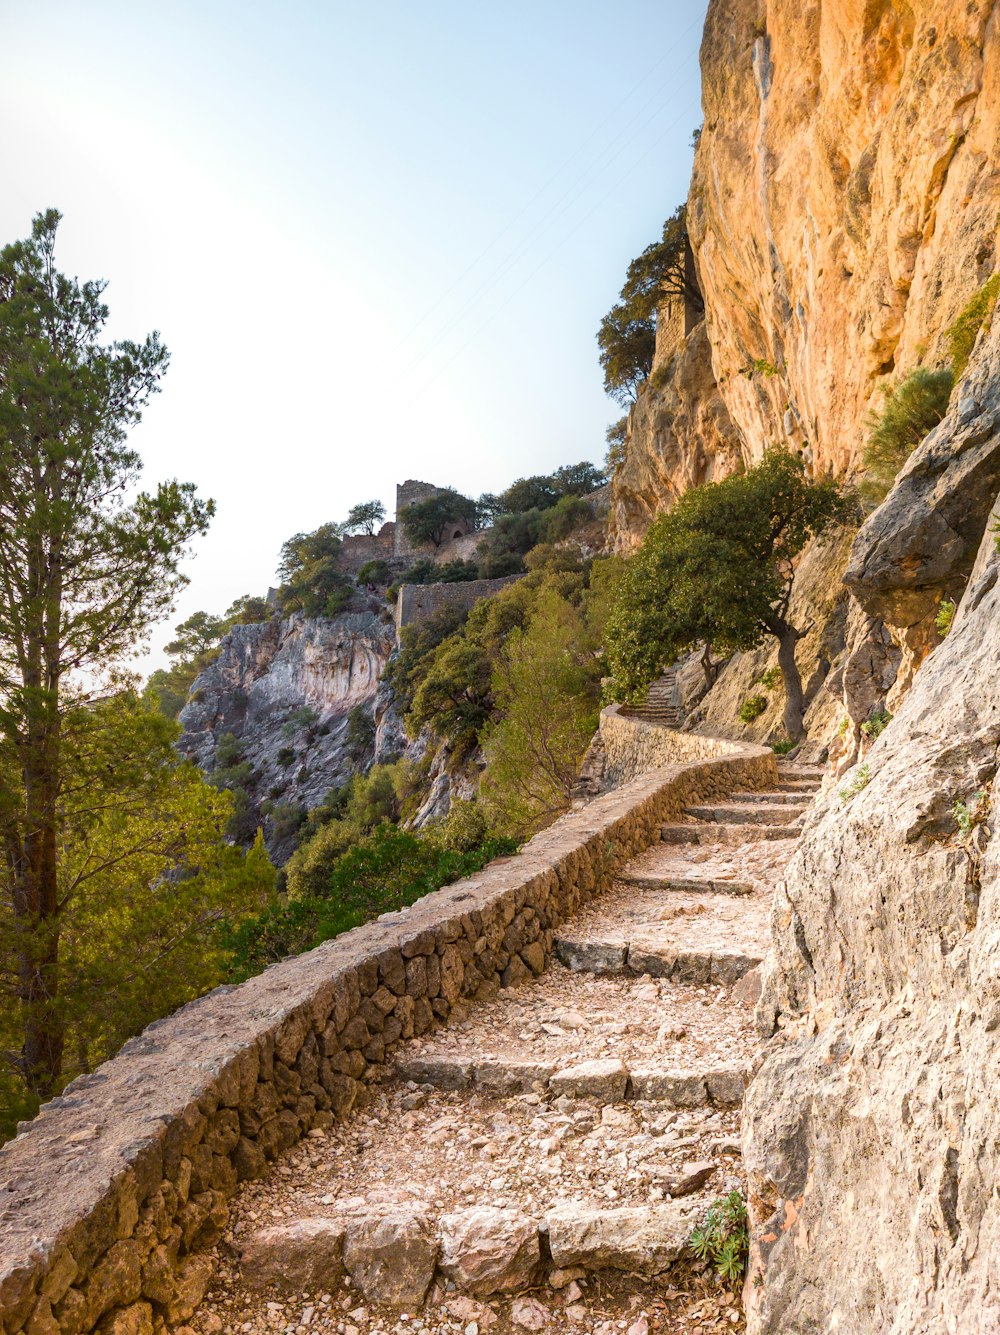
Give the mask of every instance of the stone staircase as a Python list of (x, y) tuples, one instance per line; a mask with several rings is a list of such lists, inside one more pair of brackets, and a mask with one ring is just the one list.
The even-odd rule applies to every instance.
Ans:
[(791, 852), (822, 772), (782, 763), (774, 792), (738, 794), (717, 805), (693, 807), (562, 930), (554, 945), (555, 961), (538, 976), (453, 1011), (447, 1028), (408, 1042), (387, 1079), (370, 1087), (368, 1103), (346, 1121), (313, 1130), (267, 1177), (244, 1186), (217, 1254), (217, 1278), (192, 1323), (200, 1335), (414, 1332), (439, 1335), (571, 1330), (609, 1335), (743, 1328), (738, 1302), (705, 1266), (694, 1265), (687, 1239), (712, 1201), (741, 1184), (739, 1111), (754, 1052), (752, 1010), (773, 888)]
[(681, 704), (675, 669), (670, 668), (649, 686), (646, 697), (642, 704), (625, 708), (622, 712), (631, 717), (670, 728), (678, 728), (682, 726), (685, 717), (683, 708)]

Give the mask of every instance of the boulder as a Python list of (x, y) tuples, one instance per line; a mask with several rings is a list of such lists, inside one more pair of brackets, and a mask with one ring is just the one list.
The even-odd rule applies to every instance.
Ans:
[(421, 1211), (400, 1209), (385, 1214), (362, 1217), (348, 1224), (343, 1251), (344, 1264), (353, 1282), (367, 1300), (399, 1308), (416, 1308), (422, 1304), (432, 1281), (438, 1254), (438, 1242)]
[(244, 1281), (250, 1289), (260, 1289), (274, 1285), (293, 1292), (308, 1292), (320, 1289), (327, 1290), (344, 1276), (342, 1252), (345, 1234), (345, 1223), (334, 1219), (315, 1217), (269, 1226), (250, 1236), (242, 1247), (242, 1270)]
[(540, 1260), (538, 1229), (536, 1221), (515, 1210), (484, 1207), (476, 1207), (446, 1215), (441, 1220), (441, 1270), (462, 1290), (480, 1296), (523, 1289), (531, 1283)]
[(546, 1223), (552, 1260), (560, 1269), (577, 1265), (590, 1270), (614, 1269), (649, 1275), (660, 1273), (684, 1254), (690, 1234), (697, 1220), (697, 1213), (689, 1206), (670, 1202), (663, 1205), (602, 1210), (587, 1209), (574, 1205), (557, 1209), (548, 1215)]

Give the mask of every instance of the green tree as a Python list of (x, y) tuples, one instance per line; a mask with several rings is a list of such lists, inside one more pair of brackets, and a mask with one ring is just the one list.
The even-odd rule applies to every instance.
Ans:
[(342, 548), (338, 525), (329, 522), (310, 533), (298, 533), (282, 546), (278, 575), (281, 585), (278, 592), (278, 602), (283, 612), (301, 611), (308, 617), (332, 617), (347, 607), (351, 599), (352, 585), (340, 569), (339, 560)]
[(35, 217), (30, 237), (0, 250), (0, 834), (3, 844), (4, 900), (11, 905), (16, 926), (22, 1043), (20, 1060), (27, 1085), (40, 1096), (51, 1094), (61, 1069), (66, 1021), (60, 1006), (60, 938), (64, 908), (60, 885), (60, 815), (71, 754), (63, 731), (67, 711), (87, 698), (84, 686), (133, 649), (152, 624), (169, 610), (183, 579), (177, 568), (191, 538), (206, 531), (214, 506), (197, 498), (192, 485), (166, 481), (153, 492), (135, 490), (142, 463), (125, 440), (164, 375), (169, 356), (156, 333), (142, 342), (100, 342), (108, 316), (101, 282), (80, 282), (59, 273), (54, 255), (59, 214), (52, 210)]
[(165, 646), (165, 652), (173, 657), (193, 657), (204, 653), (214, 647), (229, 628), (224, 619), (199, 610), (175, 627), (175, 638)]
[(379, 558), (367, 562), (361, 566), (357, 573), (358, 584), (369, 584), (383, 587), (387, 586), (391, 578), (391, 568), (385, 559)]
[(266, 598), (257, 595), (245, 594), (236, 599), (226, 611), (224, 620), (227, 631), (237, 624), (256, 624), (270, 619), (273, 611)]
[(650, 374), (655, 350), (656, 312), (665, 297), (671, 296), (686, 301), (698, 311), (705, 309), (690, 257), (686, 221), (686, 207), (682, 204), (664, 224), (661, 239), (646, 247), (629, 265), (619, 301), (603, 319), (597, 335), (606, 393), (623, 406), (635, 401), (639, 386)]
[(20, 983), (23, 931), (5, 887), (0, 912), (0, 1046), (7, 1062), (0, 1079), (0, 1096), (8, 1116), (105, 1060), (133, 1033), (224, 980), (221, 926), (263, 909), (274, 886), (274, 870), (259, 840), (248, 854), (227, 844), (222, 834), (231, 812), (230, 797), (207, 784), (194, 766), (178, 759), (175, 745), (180, 729), (129, 691), (65, 711), (62, 731), (64, 778), (56, 811), (60, 856), (57, 875), (60, 945), (59, 993), (49, 998), (46, 1020), (61, 1036), (59, 1062), (48, 1073), (43, 1089), (20, 1051), (24, 1021)]
[(475, 526), (479, 513), (477, 502), (448, 487), (423, 501), (416, 502), (404, 508), (400, 517), (406, 535), (410, 542), (419, 545), (430, 543), (437, 549), (448, 536), (451, 525), (464, 521)]
[(346, 520), (342, 526), (342, 530), (347, 533), (362, 532), (370, 536), (374, 535), (375, 529), (384, 521), (386, 512), (383, 504), (377, 500), (372, 500), (367, 502), (357, 504), (350, 509)]
[(481, 793), (494, 828), (522, 836), (568, 810), (581, 759), (597, 726), (600, 689), (600, 659), (582, 610), (550, 588), (540, 594), (527, 627), (514, 629), (504, 642), (493, 671), (492, 690), (496, 719), (483, 730), (482, 741), (487, 764)]
[(796, 559), (807, 542), (831, 523), (847, 516), (849, 504), (832, 481), (811, 482), (800, 459), (783, 450), (771, 449), (760, 464), (743, 474), (687, 491), (674, 508), (655, 522), (636, 556), (628, 564), (607, 629), (607, 651), (613, 692), (620, 698), (635, 698), (668, 663), (701, 644), (719, 656), (754, 649), (769, 635), (778, 640), (778, 661), (785, 689), (784, 731), (793, 740), (803, 736), (803, 689), (795, 657), (796, 644), (809, 630), (792, 624), (789, 614)]

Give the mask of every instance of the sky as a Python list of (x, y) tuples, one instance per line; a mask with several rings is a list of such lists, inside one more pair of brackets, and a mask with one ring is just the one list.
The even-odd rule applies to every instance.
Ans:
[(706, 0), (551, 0), (286, 3), (39, 1), (5, 5), (5, 74), (0, 86), (0, 242), (26, 236), (34, 213), (52, 206), (64, 213), (56, 256), (64, 272), (108, 281), (109, 337), (140, 337), (158, 328), (173, 356), (164, 386), (132, 437), (144, 460), (146, 485), (177, 476), (216, 500), (218, 516), (183, 567), (190, 580), (170, 624), (156, 630), (144, 669), (160, 664), (169, 625), (199, 608), (221, 613), (239, 595), (268, 589), (284, 539), (345, 516), (352, 503), (378, 497), (392, 516), (396, 482), (415, 477), (476, 495), (580, 459), (603, 460), (606, 428), (621, 412), (603, 393), (594, 333), (621, 286), (626, 267), (688, 193), (692, 132), (701, 122), (698, 52)]

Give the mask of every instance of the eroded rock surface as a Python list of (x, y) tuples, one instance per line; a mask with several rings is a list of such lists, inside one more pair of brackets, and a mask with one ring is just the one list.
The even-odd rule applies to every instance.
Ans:
[[(975, 1335), (1000, 1327), (1000, 1181), (995, 1150), (1000, 1104), (995, 1078), (1000, 1052), (1000, 848), (992, 830), (1000, 792), (996, 777), (1000, 727), (1000, 556), (988, 532), (953, 630), (924, 663), (901, 710), (858, 768), (820, 801), (778, 893), (773, 916), (773, 946), (757, 1017), (769, 1040), (745, 1107), (745, 1142), (754, 1226), (748, 1297), (755, 1332), (833, 1330), (909, 1335)], [(962, 830), (960, 801), (973, 813)]]

